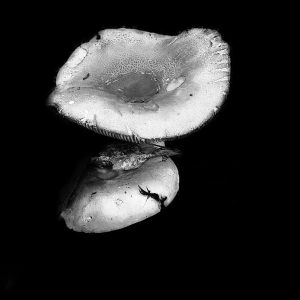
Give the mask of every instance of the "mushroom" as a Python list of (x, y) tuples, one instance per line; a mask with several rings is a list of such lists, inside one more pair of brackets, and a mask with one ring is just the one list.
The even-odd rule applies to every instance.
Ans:
[(165, 141), (181, 137), (198, 129), (217, 112), (223, 102), (229, 87), (230, 63), (228, 46), (216, 31), (201, 29), (192, 29), (175, 36), (162, 35), (136, 30), (122, 28), (103, 30), (92, 39), (77, 48), (60, 70), (57, 76), (55, 89), (49, 98), (49, 105), (55, 106), (61, 115), (100, 134), (134, 143), (111, 146), (91, 159), (90, 164), (71, 194), (61, 214), (69, 228), (79, 231), (90, 232), (103, 232), (123, 228), (156, 214), (173, 200), (179, 188), (179, 177), (177, 168), (169, 156), (178, 153), (163, 146)]
[(70, 188), (69, 195), (63, 208), (61, 215), (64, 219), (68, 228), (78, 231), (99, 233), (123, 228), (152, 216), (160, 211), (171, 203), (175, 196), (179, 188), (179, 178), (178, 171), (174, 163), (169, 156), (179, 153), (157, 145), (140, 145), (128, 143), (124, 144), (111, 145), (97, 155), (91, 158), (79, 181), (75, 186)]
[(99, 133), (124, 140), (135, 142), (149, 142), (164, 141), (185, 135), (197, 129), (216, 113), (223, 101), (229, 85), (229, 62), (228, 47), (216, 31), (201, 29), (192, 29), (177, 36), (166, 36), (135, 30), (122, 28), (101, 31), (96, 37), (78, 47), (60, 70), (57, 77), (56, 88), (49, 99), (49, 104), (57, 107), (60, 113), (66, 117)]

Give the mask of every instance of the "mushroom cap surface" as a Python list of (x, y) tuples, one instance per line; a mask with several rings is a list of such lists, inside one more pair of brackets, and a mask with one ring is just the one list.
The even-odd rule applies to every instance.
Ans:
[(122, 28), (103, 30), (94, 38), (78, 47), (60, 70), (57, 76), (55, 89), (49, 98), (49, 104), (55, 106), (62, 115), (101, 134), (125, 140), (137, 142), (148, 142), (170, 140), (187, 134), (197, 129), (213, 116), (220, 107), (228, 90), (230, 70), (229, 48), (216, 31), (201, 29), (192, 29), (175, 36), (162, 35), (136, 30)]
[[(179, 178), (178, 171), (174, 163), (170, 158), (155, 155), (145, 158), (145, 160), (139, 164), (132, 163), (130, 169), (129, 164), (124, 164), (120, 163), (120, 155), (117, 159), (112, 160), (115, 166), (108, 167), (108, 163), (104, 156), (109, 152), (105, 152), (100, 155), (91, 159), (91, 164), (89, 164), (83, 175), (71, 193), (66, 205), (61, 214), (66, 223), (67, 227), (76, 231), (100, 233), (120, 229), (141, 221), (158, 213), (163, 208), (169, 205), (174, 198), (179, 188)], [(98, 161), (102, 159), (102, 164)]]

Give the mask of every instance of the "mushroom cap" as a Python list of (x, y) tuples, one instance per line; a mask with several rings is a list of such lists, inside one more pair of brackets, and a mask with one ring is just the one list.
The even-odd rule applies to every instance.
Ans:
[(141, 142), (168, 140), (188, 134), (201, 126), (212, 116), (216, 113), (223, 101), (229, 86), (230, 63), (228, 46), (216, 31), (201, 29), (192, 29), (177, 36), (162, 35), (130, 29), (120, 28), (101, 31), (96, 37), (78, 47), (58, 73), (56, 81), (56, 88), (49, 98), (49, 104), (56, 106), (61, 114), (82, 125), (99, 133), (130, 141)]
[[(120, 229), (136, 223), (156, 214), (163, 208), (169, 205), (174, 198), (179, 188), (179, 178), (178, 171), (173, 161), (169, 158), (164, 158), (161, 156), (153, 156), (147, 159), (137, 167), (134, 163), (132, 168), (119, 167), (123, 165), (114, 160), (116, 167), (104, 168), (97, 160), (100, 156), (91, 159), (91, 163), (72, 192), (67, 204), (61, 214), (66, 223), (67, 227), (76, 231), (100, 233)], [(102, 156), (104, 162), (107, 163), (107, 161)]]

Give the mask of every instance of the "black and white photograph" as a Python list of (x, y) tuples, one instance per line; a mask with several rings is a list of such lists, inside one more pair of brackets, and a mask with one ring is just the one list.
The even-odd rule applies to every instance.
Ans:
[(11, 108), (5, 111), (5, 125), (2, 129), (7, 142), (3, 144), (5, 172), (3, 204), (9, 208), (3, 209), (4, 233), (3, 287), (7, 295), (22, 297), (33, 294), (41, 299), (48, 297), (96, 296), (103, 299), (136, 296), (142, 299), (149, 296), (157, 297), (182, 292), (183, 299), (205, 296), (201, 291), (213, 286), (217, 277), (228, 281), (232, 271), (238, 274), (244, 258), (251, 264), (252, 242), (257, 230), (257, 216), (252, 214), (253, 210), (259, 211), (259, 193), (253, 198), (253, 190), (257, 182), (252, 173), (252, 151), (257, 145), (253, 144), (249, 122), (249, 110), (253, 105), (253, 99), (245, 86), (250, 85), (245, 74), (245, 42), (243, 37), (248, 25), (239, 12), (242, 8), (223, 10), (212, 5), (207, 8), (200, 4), (188, 7), (174, 2), (159, 4), (141, 2), (122, 6), (117, 3), (73, 4), (62, 11), (59, 6), (45, 6), (18, 8), (18, 15), (11, 14), (11, 23), (15, 24), (5, 47), (13, 59), (3, 57), (5, 64), (9, 64), (8, 83), (3, 99)]

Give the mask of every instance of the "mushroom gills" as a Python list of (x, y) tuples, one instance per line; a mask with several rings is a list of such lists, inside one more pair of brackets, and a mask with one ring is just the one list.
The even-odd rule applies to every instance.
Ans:
[(151, 140), (140, 138), (134, 135), (127, 135), (118, 133), (103, 129), (99, 128), (96, 124), (91, 124), (88, 122), (83, 122), (82, 125), (88, 129), (100, 134), (106, 136), (129, 142), (138, 143), (150, 143), (155, 141), (156, 140)]
[(114, 132), (108, 130), (102, 129), (97, 126), (96, 117), (94, 117), (94, 122), (92, 123), (88, 122), (87, 120), (83, 121), (80, 120), (76, 121), (78, 123), (88, 129), (95, 132), (108, 137), (114, 138), (128, 142), (136, 143), (138, 144), (142, 143), (153, 144), (160, 143), (163, 141), (159, 139), (144, 139), (133, 134), (132, 135), (128, 135)]

